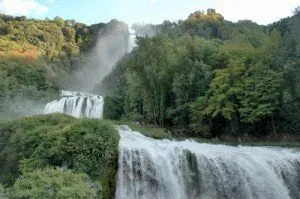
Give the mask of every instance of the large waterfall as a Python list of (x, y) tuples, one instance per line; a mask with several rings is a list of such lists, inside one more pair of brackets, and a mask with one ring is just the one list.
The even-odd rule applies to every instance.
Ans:
[(119, 148), (119, 163), (118, 178), (116, 196), (117, 199), (194, 199), (198, 198), (211, 199), (273, 199), (300, 198), (300, 152), (292, 149), (273, 148), (263, 147), (247, 147), (241, 146), (237, 147), (221, 145), (203, 144), (188, 140), (183, 141), (156, 140), (144, 136), (137, 132), (133, 132), (126, 126), (120, 126), (118, 129), (121, 137)]
[(103, 112), (103, 110), (104, 100), (102, 96), (88, 94), (79, 92), (61, 91), (61, 99), (53, 101), (47, 104), (44, 111), (45, 114), (54, 113), (64, 113), (78, 118), (82, 117), (93, 118), (102, 118)]

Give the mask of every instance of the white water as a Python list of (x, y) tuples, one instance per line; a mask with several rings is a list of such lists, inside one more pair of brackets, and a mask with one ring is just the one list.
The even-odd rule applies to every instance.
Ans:
[(181, 141), (155, 140), (144, 136), (137, 132), (133, 132), (126, 126), (120, 126), (118, 130), (120, 134), (121, 138), (119, 146), (119, 163), (118, 178), (116, 194), (116, 199), (194, 199), (198, 198), (211, 199), (273, 199), (300, 198), (300, 152), (292, 149), (257, 147), (235, 147), (222, 145), (202, 144), (192, 141)]
[(131, 33), (129, 36), (128, 49), (128, 53), (129, 53), (137, 46), (136, 41), (136, 37), (135, 33)]
[(54, 113), (64, 113), (78, 118), (82, 117), (93, 118), (97, 118), (101, 119), (103, 115), (103, 110), (104, 100), (102, 96), (88, 94), (86, 93), (77, 92), (65, 91), (61, 91), (61, 99), (53, 101), (47, 104), (44, 111), (45, 114)]

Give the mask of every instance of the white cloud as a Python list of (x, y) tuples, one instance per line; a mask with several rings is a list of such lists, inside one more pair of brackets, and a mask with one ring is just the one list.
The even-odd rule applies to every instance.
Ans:
[(27, 16), (34, 15), (38, 15), (46, 13), (48, 11), (48, 7), (45, 6), (40, 4), (34, 0), (0, 0), (0, 13), (2, 13), (12, 15), (22, 15)]

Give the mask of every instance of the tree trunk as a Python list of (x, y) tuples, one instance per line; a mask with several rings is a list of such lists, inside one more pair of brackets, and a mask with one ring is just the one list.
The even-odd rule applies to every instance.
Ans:
[(275, 123), (273, 115), (272, 114), (271, 121), (273, 130), (273, 134), (276, 136), (277, 135), (276, 130)]

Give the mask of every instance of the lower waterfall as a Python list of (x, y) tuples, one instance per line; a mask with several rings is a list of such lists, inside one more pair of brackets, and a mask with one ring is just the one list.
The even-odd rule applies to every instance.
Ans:
[(181, 141), (157, 140), (146, 137), (137, 132), (133, 132), (128, 126), (119, 126), (118, 128), (121, 138), (119, 145), (119, 164), (116, 195), (116, 199), (194, 199), (198, 198), (211, 199), (273, 199), (300, 198), (300, 150), (271, 147), (249, 147), (241, 146), (235, 147), (231, 146), (207, 144), (201, 144), (191, 140)]
[(97, 118), (101, 119), (103, 115), (103, 110), (104, 100), (102, 96), (88, 94), (86, 93), (77, 92), (65, 91), (61, 91), (61, 99), (50, 102), (46, 105), (44, 112), (45, 114), (54, 113), (63, 113), (79, 118), (83, 117), (92, 118)]

